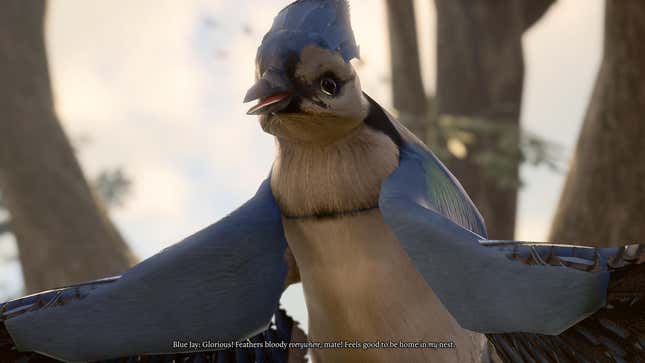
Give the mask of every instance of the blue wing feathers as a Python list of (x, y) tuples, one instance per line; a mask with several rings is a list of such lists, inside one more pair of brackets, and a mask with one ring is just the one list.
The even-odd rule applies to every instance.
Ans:
[(387, 224), (392, 229), (418, 270), (449, 311), (462, 327), (481, 332), (500, 332), (517, 331), (556, 334), (588, 316), (604, 305), (609, 275), (605, 272), (590, 273), (567, 268), (563, 266), (526, 265), (509, 259), (504, 252), (480, 245), (481, 235), (456, 221), (450, 210), (437, 205), (438, 198), (428, 191), (427, 156), (418, 146), (407, 142), (402, 146), (399, 168), (383, 183), (379, 205)]
[[(642, 317), (645, 310), (645, 305), (642, 296), (642, 280), (641, 285), (633, 286), (629, 290), (619, 289), (619, 295), (614, 295), (610, 286), (609, 299), (607, 306), (558, 335), (545, 335), (522, 333), (488, 334), (487, 336), (504, 362), (516, 362), (518, 354), (522, 353), (522, 358), (519, 362), (538, 360), (538, 357), (548, 357), (547, 362), (569, 361), (582, 362), (605, 362), (610, 363), (625, 362), (645, 362), (645, 326)], [(643, 273), (642, 265), (633, 264), (626, 267), (622, 272), (626, 272), (632, 281), (642, 279)], [(609, 286), (614, 285), (621, 279), (612, 274), (612, 281)]]
[(97, 280), (87, 283), (79, 284), (67, 287), (54, 289), (40, 293), (27, 296), (3, 303), (0, 307), (0, 320), (3, 321), (9, 318), (26, 312), (32, 310), (51, 307), (68, 303), (73, 300), (78, 300), (87, 296), (95, 290), (103, 287), (114, 282), (119, 279), (119, 276)]
[(483, 246), (503, 253), (508, 259), (520, 261), (526, 264), (534, 264), (549, 265), (570, 267), (585, 270), (603, 271), (604, 272), (613, 270), (615, 258), (620, 255), (625, 247), (618, 247), (600, 248), (571, 245), (512, 241), (491, 241), (485, 240), (480, 242)]
[(267, 347), (265, 342), (278, 343), (288, 343), (292, 341), (292, 332), (297, 331), (304, 334), (299, 328), (297, 323), (282, 309), (278, 309), (274, 316), (276, 323), (280, 321), (281, 327), (272, 324), (268, 329), (247, 340), (259, 345), (259, 347), (253, 348), (233, 348), (217, 351), (180, 354), (136, 356), (104, 361), (100, 363), (122, 362), (127, 359), (136, 362), (163, 361), (189, 363), (242, 363), (246, 362), (253, 363), (285, 363), (289, 362), (298, 363), (304, 363), (307, 361), (305, 357), (305, 351), (299, 350), (292, 350), (275, 347)]
[(458, 224), (483, 237), (487, 236), (485, 225), (482, 217), (470, 199), (460, 185), (456, 180), (433, 154), (429, 153), (428, 159), (425, 163), (426, 177), (428, 196), (432, 201), (438, 212), (448, 217)]
[(556, 334), (588, 316), (604, 305), (609, 277), (609, 272), (590, 273), (567, 268), (566, 264), (529, 266), (510, 259), (504, 251), (483, 247), (479, 242), (487, 236), (483, 219), (472, 202), (458, 182), (425, 145), (394, 119), (390, 118), (404, 140), (400, 148), (400, 163), (398, 169), (383, 183), (379, 205), (386, 221), (399, 240), (418, 270), (456, 320), (465, 328), (481, 332), (499, 332), (518, 331)]
[[(231, 341), (251, 337), (265, 329), (277, 307), (279, 298), (284, 288), (287, 267), (284, 257), (286, 246), (279, 210), (273, 199), (269, 183), (265, 181), (254, 198), (224, 219), (133, 267), (120, 278), (98, 285), (94, 289), (89, 285), (79, 290), (87, 295), (64, 304), (35, 310), (9, 318), (4, 322), (16, 345), (21, 350), (38, 352), (69, 361), (98, 360), (118, 356), (172, 352), (172, 341)], [(23, 300), (26, 305), (31, 300)]]
[[(400, 148), (401, 158), (420, 164), (419, 174), (414, 176), (417, 180), (417, 196), (424, 200), (424, 206), (446, 217), (462, 227), (478, 235), (482, 238), (487, 238), (487, 233), (483, 217), (459, 182), (429, 149), (407, 129), (389, 114), (383, 110), (388, 117), (388, 121), (392, 124), (401, 137), (403, 144)], [(371, 104), (375, 107), (381, 107), (375, 102)], [(406, 182), (414, 182), (410, 180)]]

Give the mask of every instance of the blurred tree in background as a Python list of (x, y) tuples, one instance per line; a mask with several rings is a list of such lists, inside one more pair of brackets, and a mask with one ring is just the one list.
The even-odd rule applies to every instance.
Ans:
[(429, 124), (428, 112), (430, 108), (431, 98), (426, 95), (423, 82), (416, 21), (413, 0), (386, 0), (388, 29), (390, 49), (391, 67), (392, 97), (393, 106), (398, 113), (398, 119), (416, 135), (424, 141)]
[(551, 6), (554, 0), (517, 0), (509, 1), (435, 0), (437, 15), (437, 88), (435, 96), (425, 96), (421, 74), (413, 0), (386, 0), (390, 36), (392, 67), (392, 86), (394, 105), (402, 122), (430, 146), (461, 182), (485, 218), (491, 239), (512, 239), (514, 234), (520, 163), (524, 161), (556, 167), (554, 146), (533, 135), (520, 132), (519, 122), (524, 76), (522, 36)]
[[(121, 273), (135, 262), (134, 257), (93, 193), (82, 172), (71, 145), (66, 137), (54, 110), (44, 39), (44, 24), (46, 5), (45, 0), (4, 0), (0, 5), (0, 189), (11, 219), (9, 225), (16, 238), (27, 292), (31, 292)], [(98, 184), (109, 195), (115, 195), (115, 188), (123, 188), (123, 175), (116, 172), (99, 177)]]
[[(101, 203), (105, 204), (108, 207), (118, 207), (122, 206), (126, 197), (130, 190), (131, 182), (128, 177), (121, 168), (114, 168), (101, 171), (91, 184), (93, 190), (97, 193)], [(1, 190), (0, 191), (0, 215), (7, 214), (6, 218), (0, 218), (0, 235), (11, 232), (11, 227), (9, 214)]]
[[(435, 129), (445, 126), (451, 126), (474, 136), (462, 143), (468, 147), (465, 154), (453, 153), (454, 157), (446, 158), (446, 165), (462, 183), (471, 196), (485, 218), (491, 239), (512, 239), (514, 235), (521, 152), (519, 119), (522, 100), (524, 77), (524, 64), (522, 36), (546, 11), (555, 0), (489, 0), (483, 1), (461, 0), (435, 0), (437, 12), (437, 84)], [(460, 138), (444, 138), (438, 142), (451, 149), (451, 143), (458, 143)], [(454, 123), (454, 116), (461, 117), (462, 125)]]
[(602, 62), (572, 162), (551, 231), (550, 239), (555, 241), (595, 243), (599, 245), (619, 245), (645, 241), (645, 161), (645, 2), (641, 0), (607, 0), (606, 5), (604, 51)]

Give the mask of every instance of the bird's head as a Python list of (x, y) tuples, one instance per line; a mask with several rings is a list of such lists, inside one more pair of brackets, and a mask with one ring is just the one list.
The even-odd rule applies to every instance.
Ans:
[(347, 0), (298, 0), (282, 10), (277, 16), (270, 31), (266, 34), (258, 51), (256, 61), (256, 82), (247, 92), (244, 102), (259, 101), (247, 113), (253, 115), (259, 115), (263, 130), (280, 138), (307, 143), (329, 143), (345, 135), (360, 125), (368, 112), (369, 103), (363, 96), (359, 79), (350, 61), (360, 55), (351, 27)]

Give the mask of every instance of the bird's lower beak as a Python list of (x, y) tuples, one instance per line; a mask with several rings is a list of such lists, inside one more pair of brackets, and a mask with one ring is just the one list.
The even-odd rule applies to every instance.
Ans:
[(247, 111), (247, 115), (256, 115), (272, 113), (277, 112), (287, 107), (291, 99), (291, 94), (287, 93), (280, 93), (282, 94), (277, 94), (260, 99), (259, 103)]
[(250, 102), (259, 99), (259, 103), (250, 109), (246, 114), (253, 115), (275, 113), (287, 107), (292, 99), (293, 93), (289, 84), (281, 73), (269, 71), (249, 89), (245, 97), (244, 102)]

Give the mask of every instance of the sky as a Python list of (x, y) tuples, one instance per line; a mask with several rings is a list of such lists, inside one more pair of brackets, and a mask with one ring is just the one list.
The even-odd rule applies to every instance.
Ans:
[[(112, 211), (112, 217), (135, 253), (142, 259), (218, 220), (251, 197), (268, 173), (274, 154), (274, 143), (270, 135), (262, 133), (256, 119), (245, 114), (250, 105), (241, 104), (244, 94), (253, 81), (255, 52), (272, 19), (289, 0), (185, 0), (49, 0), (46, 39), (57, 112), (69, 137), (80, 144), (80, 160), (86, 175), (92, 178), (105, 168), (122, 167), (133, 182), (132, 190), (123, 207)], [(601, 58), (604, 2), (600, 0), (558, 0), (544, 18), (525, 35), (526, 77), (521, 119), (522, 127), (562, 146), (562, 162), (565, 170), (571, 157)], [(388, 109), (392, 104), (386, 81), (390, 75), (385, 13), (382, 0), (351, 1), (352, 21), (363, 62), (358, 71), (364, 90)], [(520, 194), (516, 239), (545, 241), (566, 173), (555, 173), (543, 168), (523, 167), (521, 172), (525, 185)], [(435, 79), (435, 13), (431, 0), (415, 0), (425, 83), (428, 92), (433, 92)], [(5, 263), (0, 286), (15, 296), (22, 288), (18, 263)], [(290, 312), (306, 323), (306, 316), (300, 288), (290, 288), (283, 300)], [(6, 238), (1, 241), (4, 250), (13, 251), (12, 241)]]

